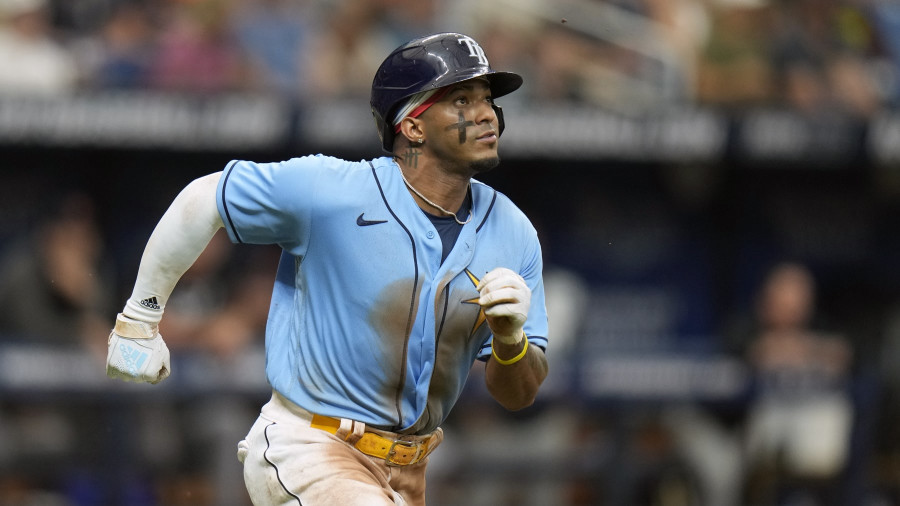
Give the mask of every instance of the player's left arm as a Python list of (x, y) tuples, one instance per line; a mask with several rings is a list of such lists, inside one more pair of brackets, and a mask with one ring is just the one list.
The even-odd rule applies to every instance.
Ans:
[(548, 374), (548, 364), (543, 349), (530, 344), (524, 330), (530, 308), (531, 290), (521, 275), (509, 269), (501, 267), (491, 271), (483, 277), (478, 287), (480, 295), (479, 300), (493, 335), (491, 357), (487, 360), (485, 379), (488, 391), (501, 405), (510, 410), (518, 410), (529, 406), (533, 403), (539, 388)]

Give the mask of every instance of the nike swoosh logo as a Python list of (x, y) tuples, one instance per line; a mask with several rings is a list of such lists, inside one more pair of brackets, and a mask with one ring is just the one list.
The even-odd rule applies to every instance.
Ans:
[(385, 220), (367, 220), (363, 218), (364, 214), (365, 213), (361, 213), (357, 218), (356, 222), (358, 226), (367, 226), (379, 224), (388, 222)]

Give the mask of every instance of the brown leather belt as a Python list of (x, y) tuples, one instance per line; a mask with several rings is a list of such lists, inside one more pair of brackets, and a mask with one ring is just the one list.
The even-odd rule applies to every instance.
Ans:
[[(397, 435), (397, 438), (387, 437), (367, 430), (353, 442), (354, 434), (352, 429), (344, 439), (364, 454), (384, 460), (389, 466), (403, 466), (415, 464), (423, 460), (437, 445), (440, 441), (436, 435), (422, 436), (406, 436), (412, 440), (403, 440), (403, 436)], [(329, 417), (313, 414), (310, 426), (336, 435), (341, 427), (341, 420)]]

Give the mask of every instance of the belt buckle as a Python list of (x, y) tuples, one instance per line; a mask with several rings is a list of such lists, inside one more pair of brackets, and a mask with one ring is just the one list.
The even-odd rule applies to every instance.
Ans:
[[(413, 441), (393, 440), (390, 446), (387, 454), (384, 459), (387, 465), (394, 467), (408, 465), (415, 463), (422, 452), (421, 443), (411, 442)], [(392, 460), (392, 457), (395, 455), (397, 446), (401, 446), (409, 448), (416, 448), (416, 453), (408, 463), (399, 463)]]

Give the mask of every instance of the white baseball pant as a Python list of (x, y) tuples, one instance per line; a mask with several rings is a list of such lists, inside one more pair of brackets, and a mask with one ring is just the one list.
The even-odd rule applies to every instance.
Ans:
[[(391, 466), (384, 460), (367, 455), (336, 435), (310, 426), (313, 415), (277, 393), (273, 393), (272, 399), (263, 406), (260, 415), (245, 438), (238, 446), (238, 458), (243, 462), (245, 484), (254, 505), (308, 505), (375, 506), (386, 505), (425, 506), (425, 476), (427, 457), (414, 464), (403, 466)], [(441, 428), (434, 432), (437, 439), (431, 446), (432, 450), (442, 439)], [(357, 427), (364, 427), (356, 421)], [(390, 434), (378, 431), (382, 435)]]

